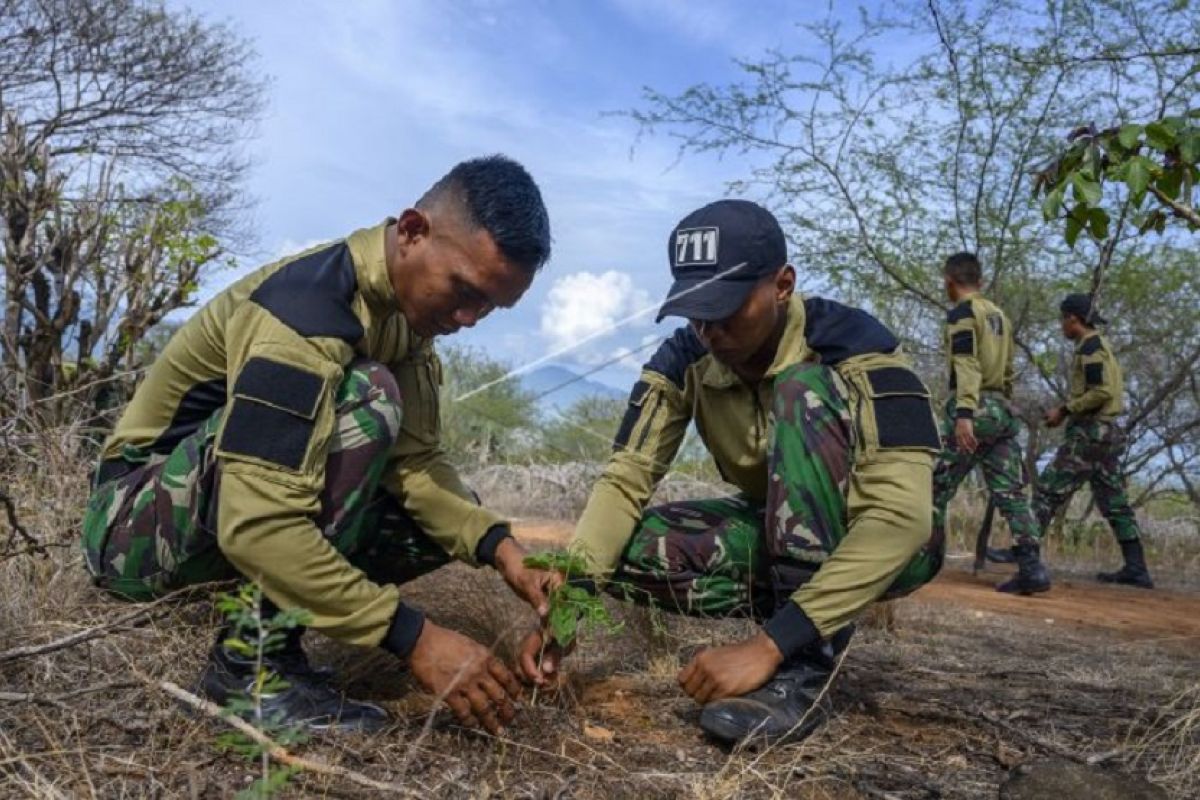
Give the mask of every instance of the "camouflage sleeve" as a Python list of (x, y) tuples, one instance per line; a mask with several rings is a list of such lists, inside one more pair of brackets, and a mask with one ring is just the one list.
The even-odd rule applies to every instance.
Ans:
[(1112, 354), (1102, 346), (1085, 346), (1077, 356), (1083, 377), (1084, 391), (1064, 405), (1068, 413), (1074, 415), (1086, 415), (1097, 411), (1105, 406), (1113, 397), (1116, 371), (1112, 362)]
[(226, 351), (230, 390), (215, 450), (221, 467), (217, 522), (219, 549), (242, 575), (259, 582), (265, 595), (283, 609), (304, 608), (313, 614), (313, 627), (335, 638), (355, 644), (376, 645), (384, 641), (395, 618), (403, 616), (396, 587), (373, 584), (334, 549), (312, 520), (319, 513), (326, 458), (335, 426), (334, 393), (353, 351), (341, 339), (304, 339), (254, 304), (248, 303), (229, 321)]
[(932, 523), (932, 459), (921, 455), (895, 453), (883, 454), (869, 463), (857, 466), (851, 475), (848, 497), (848, 527), (846, 535), (808, 583), (795, 592), (792, 598), (823, 637), (827, 637), (855, 619), (863, 609), (882, 595), (913, 557), (929, 539)]
[(440, 444), (440, 417), (439, 394), (442, 379), (440, 362), (431, 347), (427, 347), (393, 369), (404, 403), (401, 428), (383, 484), (402, 504), (418, 525), (452, 556), (469, 563), (475, 563), (478, 545), (490, 528), (507, 522), (504, 518), (480, 506), (447, 457)]
[(579, 551), (588, 561), (591, 574), (600, 579), (606, 578), (616, 568), (621, 555), (657, 485), (669, 468), (681, 444), (691, 417), (690, 405), (685, 401), (683, 390), (659, 373), (646, 369), (631, 391), (627, 409), (614, 440), (612, 456), (594, 487), (574, 535), (571, 546)]
[(956, 305), (947, 315), (946, 337), (948, 350), (955, 381), (956, 418), (971, 418), (978, 407), (982, 377), (978, 354), (979, 323), (969, 300)]

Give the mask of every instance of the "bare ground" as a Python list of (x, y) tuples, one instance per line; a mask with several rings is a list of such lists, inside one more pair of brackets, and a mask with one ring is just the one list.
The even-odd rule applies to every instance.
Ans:
[[(738, 637), (750, 629), (745, 621), (689, 619), (612, 605), (625, 630), (588, 642), (569, 664), (571, 672), (561, 692), (529, 703), (504, 737), (460, 731), (421, 694), (394, 659), (308, 637), (317, 659), (338, 666), (347, 690), (385, 703), (396, 715), (396, 726), (376, 736), (317, 739), (294, 750), (384, 780), (399, 782), (421, 797), (640, 798), (654, 797), (991, 798), (1011, 768), (1051, 755), (1148, 776), (1178, 798), (1200, 797), (1200, 728), (1196, 682), (1200, 661), (1200, 595), (1186, 592), (1141, 592), (1062, 576), (1049, 596), (1033, 599), (1000, 596), (990, 586), (1002, 573), (972, 578), (958, 558), (930, 587), (894, 605), (890, 623), (866, 627), (853, 641), (831, 690), (837, 716), (806, 742), (761, 752), (729, 753), (706, 742), (695, 725), (699, 709), (675, 687), (675, 672), (697, 647)], [(224, 723), (186, 713), (157, 687), (164, 678), (191, 687), (216, 624), (207, 601), (162, 605), (91, 640), (49, 653), (0, 660), (0, 797), (228, 797), (252, 779), (252, 768), (213, 745)], [(0, 564), (0, 651), (49, 642), (111, 622), (134, 609), (111, 602), (87, 585), (73, 550), (61, 549), (48, 558), (20, 557)], [(412, 583), (404, 591), (437, 619), (491, 642), (504, 655), (530, 621), (492, 573), (454, 565)], [(343, 779), (305, 773), (283, 796), (354, 797), (375, 795)], [(562, 522), (523, 527), (527, 539), (546, 544), (562, 541)]]

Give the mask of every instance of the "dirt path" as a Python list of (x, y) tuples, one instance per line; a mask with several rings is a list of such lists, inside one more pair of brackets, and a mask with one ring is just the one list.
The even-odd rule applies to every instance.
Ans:
[(962, 564), (951, 561), (932, 584), (921, 589), (916, 598), (920, 602), (949, 604), (973, 608), (980, 612), (1032, 618), (1051, 624), (1062, 624), (1111, 630), (1132, 638), (1142, 639), (1191, 641), (1193, 647), (1200, 643), (1200, 593), (1193, 593), (1159, 590), (1149, 591), (1124, 586), (1109, 586), (1081, 579), (1057, 578), (1050, 592), (1031, 598), (1019, 597), (996, 592), (993, 585), (1008, 575), (1008, 571), (991, 570), (974, 577)]
[[(1188, 647), (1200, 644), (1200, 594), (1160, 590), (1148, 591), (1126, 587), (1117, 587), (1068, 578), (1057, 578), (1051, 592), (1032, 598), (1016, 597), (995, 592), (994, 585), (1008, 575), (1008, 570), (993, 568), (975, 577), (971, 574), (962, 559), (952, 559), (933, 583), (921, 589), (912, 601), (976, 609), (976, 613), (1015, 616), (1037, 620), (1044, 625), (1056, 624), (1110, 630), (1126, 637), (1142, 640), (1177, 640)], [(528, 520), (515, 524), (517, 538), (533, 546), (561, 545), (569, 539), (573, 526), (563, 521)]]

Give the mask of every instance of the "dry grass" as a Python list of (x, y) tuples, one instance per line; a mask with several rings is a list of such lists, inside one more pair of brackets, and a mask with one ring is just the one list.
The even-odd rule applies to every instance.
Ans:
[[(918, 596), (891, 606), (890, 619), (860, 631), (831, 690), (837, 716), (808, 741), (763, 752), (723, 752), (703, 740), (695, 725), (698, 709), (675, 686), (675, 672), (699, 646), (733, 640), (753, 629), (747, 621), (690, 619), (611, 604), (626, 627), (588, 642), (569, 663), (571, 671), (562, 691), (526, 708), (504, 737), (461, 732), (440, 712), (430, 720), (430, 699), (418, 693), (401, 665), (383, 653), (361, 651), (309, 636), (316, 660), (336, 665), (348, 690), (382, 702), (396, 714), (396, 725), (379, 735), (315, 740), (296, 751), (432, 797), (591, 798), (992, 798), (1010, 766), (1049, 755), (1101, 761), (1148, 776), (1178, 798), (1200, 797), (1200, 652), (1177, 642), (1137, 643), (1097, 631), (1036, 627), (1018, 619), (923, 603)], [(217, 623), (209, 604), (194, 596), (173, 602), (72, 648), (0, 662), (0, 797), (229, 797), (252, 778), (255, 769), (213, 746), (222, 725), (187, 713), (154, 686), (161, 680), (192, 687)], [(37, 456), (10, 454), (2, 484), (16, 498), (21, 521), (53, 547), (47, 557), (24, 555), (0, 561), (0, 651), (46, 642), (112, 621), (131, 609), (97, 593), (86, 581), (75, 542), (87, 484), (69, 432), (37, 442)], [(441, 622), (474, 635), (506, 655), (532, 620), (491, 572), (453, 565), (405, 586), (403, 592)], [(529, 516), (569, 516), (578, 511), (583, 490), (564, 482), (558, 494), (509, 472), (477, 485), (489, 501), (504, 486), (532, 505)], [(372, 793), (332, 777), (304, 774), (286, 797), (367, 797)]]

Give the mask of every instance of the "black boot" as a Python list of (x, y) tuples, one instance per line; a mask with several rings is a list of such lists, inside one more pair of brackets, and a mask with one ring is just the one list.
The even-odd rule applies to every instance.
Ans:
[(830, 643), (815, 646), (809, 651), (785, 661), (770, 680), (759, 689), (741, 696), (715, 701), (705, 706), (700, 716), (700, 727), (711, 737), (727, 745), (748, 744), (761, 745), (798, 741), (809, 735), (828, 718), (830, 711), (829, 697), (825, 689), (833, 670), (836, 654), (845, 648), (853, 631), (853, 626), (848, 626), (833, 636)]
[[(311, 668), (296, 636), (293, 647), (264, 656), (264, 666), (288, 684), (286, 688), (262, 696), (262, 717), (284, 726), (297, 725), (311, 732), (370, 732), (386, 727), (390, 716), (379, 706), (345, 698), (329, 681), (329, 674)], [(200, 692), (218, 705), (226, 705), (231, 698), (249, 698), (255, 681), (255, 661), (227, 651), (222, 643), (223, 635), (213, 647), (200, 679)], [(250, 719), (248, 712), (240, 716)]]
[(1011, 548), (996, 548), (988, 547), (986, 550), (986, 561), (993, 563), (1016, 563), (1016, 558)]
[(1039, 547), (1032, 539), (1015, 544), (1013, 550), (1018, 570), (1015, 577), (995, 587), (999, 592), (1027, 595), (1048, 591), (1051, 585), (1049, 574), (1040, 560)]
[(1145, 562), (1144, 553), (1140, 539), (1119, 542), (1125, 563), (1121, 569), (1115, 572), (1105, 573), (1099, 573), (1097, 577), (1099, 581), (1107, 583), (1116, 583), (1135, 586), (1140, 588), (1153, 589), (1154, 585)]

